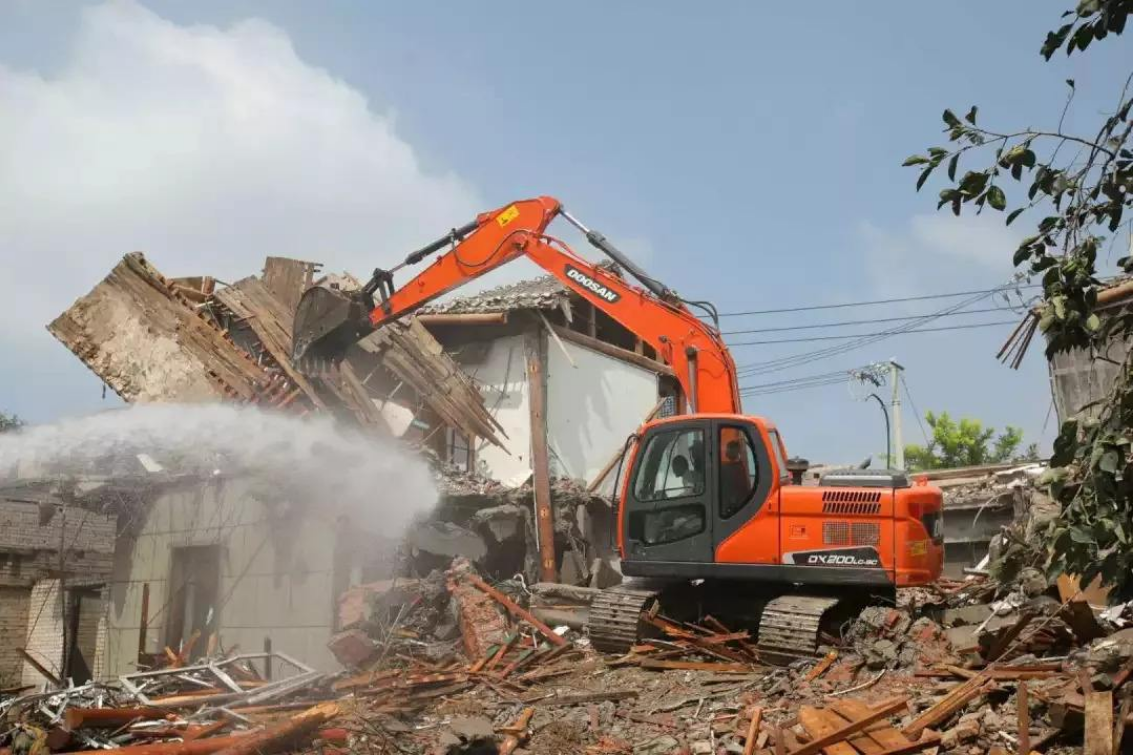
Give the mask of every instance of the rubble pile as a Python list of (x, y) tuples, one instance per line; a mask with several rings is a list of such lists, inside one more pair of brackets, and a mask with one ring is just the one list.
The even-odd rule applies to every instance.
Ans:
[(280, 653), (224, 654), (209, 646), (202, 661), (189, 661), (193, 646), (154, 659), (161, 667), (124, 676), (115, 683), (45, 690), (13, 689), (0, 702), (4, 736), (0, 744), (16, 754), (119, 748), (127, 755), (196, 755), (306, 750), (436, 754), (497, 753), (784, 753), (788, 755), (1004, 752), (1118, 752), (1133, 696), (1133, 606), (1094, 607), (1076, 590), (1063, 598), (1035, 572), (1008, 584), (981, 575), (898, 592), (897, 603), (871, 606), (836, 632), (824, 632), (822, 653), (816, 658), (770, 658), (760, 652), (754, 627), (731, 627), (711, 616), (682, 622), (661, 612), (642, 615), (642, 641), (623, 656), (601, 656), (591, 647), (585, 630), (588, 607), (598, 588), (486, 578), (469, 558), (457, 556), (444, 569), (354, 587), (338, 603), (341, 631), (329, 645), (347, 671), (324, 674)]

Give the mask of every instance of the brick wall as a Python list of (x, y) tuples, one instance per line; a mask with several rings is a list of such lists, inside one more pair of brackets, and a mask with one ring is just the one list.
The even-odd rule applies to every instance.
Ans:
[[(27, 609), (27, 631), (26, 648), (29, 654), (48, 670), (58, 675), (62, 659), (63, 641), (64, 631), (57, 579), (39, 581), (31, 589)], [(46, 680), (29, 664), (25, 664), (22, 676), (22, 684), (40, 685)]]
[(24, 646), (28, 624), (27, 613), (31, 589), (16, 587), (0, 587), (0, 687), (15, 686), (21, 683), (23, 658), (16, 652), (16, 648)]

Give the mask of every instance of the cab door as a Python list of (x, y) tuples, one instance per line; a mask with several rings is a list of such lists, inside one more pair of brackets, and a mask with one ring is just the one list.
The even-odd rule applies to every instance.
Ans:
[(712, 473), (713, 457), (711, 438), (712, 424), (707, 420), (690, 420), (663, 424), (650, 429), (641, 440), (641, 451), (637, 454), (626, 494), (625, 556), (628, 561), (642, 561), (679, 563), (712, 563), (714, 549), (713, 526), (713, 506), (716, 476)]
[(777, 442), (777, 438), (769, 437), (758, 424), (737, 417), (715, 419), (712, 428), (717, 455), (716, 466), (716, 495), (713, 526), (716, 543), (714, 559), (718, 563), (747, 564), (779, 564), (779, 472), (767, 444)]

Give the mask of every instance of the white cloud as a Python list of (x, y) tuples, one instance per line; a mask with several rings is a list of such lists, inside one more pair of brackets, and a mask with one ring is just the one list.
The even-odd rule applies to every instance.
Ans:
[(1002, 214), (964, 215), (957, 217), (943, 211), (939, 214), (917, 214), (897, 228), (888, 228), (866, 221), (860, 223), (857, 230), (869, 271), (879, 294), (897, 296), (944, 290), (940, 286), (965, 286), (975, 282), (992, 285), (1006, 281), (1013, 271), (1012, 256), (1023, 234), (1004, 225)]
[(0, 248), (4, 262), (0, 285), (0, 341), (29, 347), (48, 337), (41, 327), (99, 280), (124, 252), (144, 249), (161, 271), (174, 275), (208, 273), (227, 279), (257, 272), (265, 254), (295, 256), (325, 262), (328, 270), (346, 269), (364, 276), (375, 266), (392, 264), (410, 250), (486, 209), (473, 188), (459, 176), (426, 172), (388, 114), (373, 110), (360, 92), (299, 58), (285, 32), (261, 20), (246, 20), (229, 27), (177, 26), (134, 2), (110, 2), (84, 11), (77, 36), (63, 69), (49, 78), (0, 66)]
[(967, 214), (958, 217), (946, 212), (914, 216), (909, 222), (911, 239), (929, 251), (954, 258), (958, 262), (968, 262), (982, 265), (993, 271), (1010, 272), (1013, 253), (1023, 235), (1004, 225), (1004, 216), (1000, 213), (987, 212), (980, 215)]

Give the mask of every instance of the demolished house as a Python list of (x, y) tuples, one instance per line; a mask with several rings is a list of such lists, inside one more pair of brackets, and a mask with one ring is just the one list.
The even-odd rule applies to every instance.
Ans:
[[(1051, 584), (1029, 563), (1002, 581), (973, 566), (985, 548), (1025, 540), (1039, 510), (1032, 467), (934, 471), (953, 530), (944, 538), (952, 577), (898, 594), (820, 632), (818, 657), (764, 655), (751, 628), (729, 626), (713, 615), (679, 619), (654, 609), (640, 614), (640, 640), (621, 656), (598, 655), (584, 629), (594, 596), (620, 579), (610, 557), (610, 491), (625, 438), (644, 420), (673, 410), (673, 375), (629, 333), (549, 278), (526, 282), (435, 305), (366, 339), (334, 368), (309, 377), (290, 363), (290, 315), (305, 286), (354, 286), (348, 277), (321, 276), (312, 264), (270, 257), (263, 274), (225, 286), (207, 278), (166, 279), (140, 255), (131, 255), (51, 326), (51, 331), (126, 401), (271, 406), (270, 415), (331, 415), (354, 433), (340, 440), (365, 457), (368, 437), (388, 441), (389, 464), (406, 466), (401, 449), (427, 459), (439, 498), (403, 537), (391, 538), (347, 502), (351, 484), (377, 501), (411, 495), (331, 467), (308, 479), (253, 452), (200, 460), (146, 445), (95, 450), (79, 464), (57, 468), (34, 455), (3, 473), (0, 592), (1, 745), (17, 753), (118, 749), (125, 755), (251, 755), (256, 752), (495, 753), (886, 755), (922, 752), (1050, 752), (1081, 745), (1090, 753), (1120, 752), (1130, 711), (1125, 686), (1133, 672), (1133, 606), (1096, 607), (1074, 583)], [(1015, 541), (984, 545), (1011, 515)]]
[[(82, 469), (39, 469), (28, 463), (7, 472), (2, 504), (24, 519), (52, 504), (62, 512), (54, 521), (83, 519), (86, 539), (97, 516), (106, 517), (100, 549), (58, 542), (56, 528), (34, 525), (35, 546), (0, 540), (0, 555), (8, 557), (3, 599), (6, 606), (3, 682), (114, 675), (149, 664), (171, 650), (191, 660), (215, 652), (218, 636), (226, 647), (272, 647), (323, 669), (337, 667), (327, 641), (343, 626), (339, 598), (403, 572), (426, 574), (460, 556), (471, 558), (486, 575), (539, 574), (533, 448), (542, 434), (547, 496), (554, 498), (553, 569), (573, 582), (617, 581), (609, 563), (609, 508), (605, 500), (560, 476), (600, 470), (644, 417), (657, 409), (659, 363), (609, 342), (616, 334), (587, 348), (550, 328), (568, 329), (572, 303), (566, 291), (535, 283), (545, 296), (501, 299), (494, 323), (470, 322), (454, 309), (476, 306), (462, 299), (423, 319), (467, 366), (462, 367), (420, 321), (400, 322), (367, 338), (340, 364), (311, 378), (291, 364), (290, 329), (296, 304), (306, 286), (353, 286), (347, 276), (318, 276), (316, 264), (268, 257), (263, 273), (223, 286), (210, 277), (167, 279), (142, 254), (129, 254), (94, 289), (48, 326), (52, 333), (127, 402), (179, 404), (222, 401), (294, 414), (327, 413), (373, 437), (390, 438), (433, 459), (441, 497), (431, 518), (413, 525), (403, 542), (386, 537), (327, 502), (313, 507), (292, 499), (276, 475), (228, 462), (215, 469), (188, 468), (153, 451)], [(577, 398), (567, 371), (581, 369), (606, 387), (586, 400), (607, 402), (606, 421), (579, 425), (581, 414), (564, 412), (564, 404)], [(130, 490), (129, 506), (61, 498), (77, 487)], [(612, 398), (612, 381), (637, 379), (650, 406), (641, 409)], [(102, 616), (101, 634), (60, 631), (59, 623)], [(40, 610), (43, 605), (63, 605), (56, 592), (62, 582), (67, 601), (84, 611)], [(97, 569), (75, 555), (102, 553)], [(71, 667), (80, 657), (91, 671)], [(35, 569), (21, 555), (35, 553)], [(606, 530), (593, 537), (595, 521)]]

